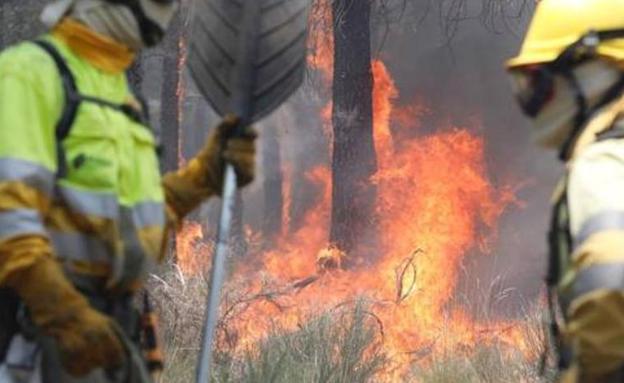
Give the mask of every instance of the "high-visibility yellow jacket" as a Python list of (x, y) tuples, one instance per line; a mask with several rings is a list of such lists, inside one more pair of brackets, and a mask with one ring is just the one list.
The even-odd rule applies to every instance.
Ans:
[[(50, 55), (29, 41), (8, 49), (0, 55), (0, 286), (7, 273), (23, 264), (34, 261), (25, 256), (12, 259), (13, 265), (3, 264), (2, 245), (18, 238), (35, 238), (31, 245), (42, 247), (40, 252), (29, 250), (28, 254), (52, 253), (62, 262), (67, 274), (79, 287), (98, 289), (104, 287), (128, 290), (136, 286), (154, 261), (161, 259), (166, 228), (190, 209), (171, 203), (168, 215), (165, 195), (172, 195), (164, 190), (153, 135), (149, 128), (136, 122), (120, 111), (87, 102), (81, 103), (69, 135), (63, 142), (67, 167), (66, 175), (62, 178), (56, 177), (57, 165), (55, 127), (64, 109), (64, 92), (58, 70)], [(123, 67), (117, 68), (96, 52), (79, 52), (71, 48), (72, 30), (80, 27), (70, 21), (43, 38), (53, 44), (63, 57), (75, 78), (80, 93), (119, 104), (133, 102), (134, 97), (129, 89)], [(210, 193), (202, 192), (190, 197), (194, 205)], [(98, 40), (97, 35), (87, 30), (80, 38)], [(109, 58), (115, 60), (114, 54), (107, 52)]]
[[(577, 369), (571, 370), (570, 377), (578, 371), (597, 381), (610, 381), (604, 377), (624, 366), (624, 121), (624, 96), (602, 109), (591, 119), (576, 144), (572, 158), (567, 162), (568, 172), (558, 197), (559, 205), (555, 212), (559, 228), (553, 227), (553, 233), (558, 233), (553, 244), (559, 249), (560, 269), (559, 291), (562, 299), (566, 323), (563, 335), (568, 346), (573, 352)], [(577, 382), (577, 377), (566, 378), (562, 381)]]

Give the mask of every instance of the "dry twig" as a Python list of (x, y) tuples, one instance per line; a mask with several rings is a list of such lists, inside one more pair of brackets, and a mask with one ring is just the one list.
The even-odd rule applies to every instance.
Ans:
[[(417, 249), (407, 258), (395, 269), (396, 281), (396, 299), (395, 303), (398, 304), (402, 302), (409, 297), (414, 290), (416, 285), (417, 279), (417, 269), (415, 261), (417, 255), (424, 252), (421, 248)], [(405, 289), (404, 281), (407, 273), (410, 269), (412, 272), (412, 276), (411, 280), (407, 289)]]

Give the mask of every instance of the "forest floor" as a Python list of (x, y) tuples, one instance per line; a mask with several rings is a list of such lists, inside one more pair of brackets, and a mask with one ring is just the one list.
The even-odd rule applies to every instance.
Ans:
[[(273, 330), (251, 350), (234, 352), (227, 344), (215, 354), (216, 376), (213, 382), (262, 383), (351, 383), (386, 382), (443, 383), (545, 383), (553, 381), (551, 370), (544, 377), (539, 371), (539, 360), (528, 359), (519, 352), (510, 352), (508, 347), (493, 345), (479, 345), (469, 350), (451, 350), (445, 353), (420, 357), (410, 365), (397, 367), (379, 340), (379, 326), (366, 310), (366, 304), (362, 302), (349, 306), (339, 317), (335, 313), (319, 313), (293, 331)], [(168, 365), (159, 383), (193, 383), (195, 371), (204, 312), (207, 283), (203, 277), (186, 277), (175, 266), (168, 265), (149, 282), (161, 319), (161, 333)], [(541, 320), (535, 315), (527, 321), (528, 334), (535, 349), (541, 349)]]

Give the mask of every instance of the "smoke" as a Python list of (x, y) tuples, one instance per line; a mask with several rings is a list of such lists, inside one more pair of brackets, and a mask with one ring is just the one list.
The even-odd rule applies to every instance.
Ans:
[(385, 38), (380, 54), (391, 70), (401, 94), (399, 104), (408, 103), (415, 99), (423, 100), (431, 112), (425, 117), (423, 131), (434, 130), (444, 122), (471, 127), (485, 136), (487, 161), (491, 179), (496, 183), (516, 185), (516, 191), (520, 204), (504, 214), (501, 220), (497, 239), (493, 247), (491, 256), (472, 256), (465, 272), (464, 283), (467, 289), (478, 289), (477, 284), (486, 284), (500, 276), (500, 289), (514, 288), (517, 295), (529, 299), (539, 293), (546, 260), (546, 238), (550, 195), (561, 169), (553, 154), (536, 149), (530, 141), (528, 121), (521, 114), (515, 104), (504, 69), (504, 62), (519, 50), (523, 35), (532, 11), (525, 2), (507, 2), (511, 8), (491, 8), (489, 14), (485, 14), (477, 1), (468, 2), (463, 21), (457, 24), (450, 40), (445, 24), (440, 18), (440, 13), (431, 13), (415, 25), (413, 16), (404, 16), (400, 25), (392, 29)]
[[(398, 0), (378, 3), (373, 22), (376, 37), (373, 51), (387, 64), (401, 95), (397, 106), (409, 105), (416, 99), (427, 105), (429, 111), (422, 119), (417, 135), (433, 131), (446, 122), (471, 127), (485, 136), (487, 160), (491, 178), (497, 183), (517, 185), (517, 195), (522, 204), (506, 212), (500, 222), (498, 237), (492, 248), (493, 256), (482, 256), (476, 251), (465, 268), (465, 290), (474, 290), (477, 280), (486, 283), (502, 275), (502, 286), (516, 289), (521, 296), (532, 297), (538, 293), (541, 278), (544, 273), (546, 248), (545, 234), (547, 230), (550, 193), (561, 170), (553, 154), (535, 149), (529, 140), (529, 124), (515, 106), (503, 67), (504, 61), (518, 51), (531, 10), (526, 1), (464, 1), (460, 7), (456, 1), (407, 1), (405, 6)], [(303, 89), (287, 104), (258, 126), (259, 130), (270, 129), (277, 131), (284, 166), (280, 169), (259, 169), (259, 180), (245, 193), (245, 223), (255, 230), (260, 230), (263, 219), (264, 192), (261, 181), (276, 171), (289, 173), (292, 186), (291, 228), (297, 228), (305, 211), (314, 205), (318, 192), (304, 175), (304, 171), (329, 162), (329, 138), (319, 114), (328, 99), (322, 77), (313, 73)], [(185, 71), (186, 96), (183, 105), (183, 156), (188, 159), (197, 151), (218, 119), (194, 89)], [(35, 37), (18, 28), (17, 21), (36, 17), (44, 1), (7, 2), (2, 5), (4, 28), (12, 33), (3, 33), (2, 42), (12, 43), (19, 39)], [(150, 104), (154, 105), (153, 116), (158, 116), (162, 52), (151, 50), (144, 55), (145, 81), (143, 86)], [(218, 202), (212, 201), (199, 216), (206, 226), (214, 226)]]
[[(435, 12), (435, 7), (428, 10), (423, 5), (402, 10), (398, 17), (396, 7), (388, 17), (377, 14), (372, 26), (376, 33), (374, 52), (387, 64), (401, 95), (397, 106), (407, 106), (418, 100), (429, 107), (416, 134), (432, 132), (442, 125), (468, 126), (485, 137), (487, 161), (491, 179), (498, 184), (515, 185), (519, 203), (503, 215), (496, 240), (488, 257), (475, 250), (465, 265), (464, 288), (469, 294), (496, 279), (501, 290), (512, 288), (521, 299), (530, 299), (539, 293), (546, 260), (546, 237), (550, 194), (557, 180), (560, 168), (553, 154), (536, 149), (530, 141), (528, 121), (520, 114), (513, 99), (504, 69), (504, 62), (518, 51), (531, 11), (524, 1), (511, 10), (493, 7), (486, 13), (478, 1), (468, 2), (461, 21), (454, 24), (452, 34), (447, 24), (453, 20), (444, 19), (448, 13)], [(303, 214), (314, 202), (315, 191), (303, 175), (305, 170), (328, 162), (328, 138), (319, 114), (328, 96), (323, 94), (322, 77), (313, 75), (298, 95), (262, 125), (278, 127), (283, 160), (288, 163), (293, 185), (291, 215), (295, 226)], [(261, 210), (248, 207), (245, 212), (247, 223), (258, 228)], [(517, 311), (515, 307), (504, 307), (506, 311)]]

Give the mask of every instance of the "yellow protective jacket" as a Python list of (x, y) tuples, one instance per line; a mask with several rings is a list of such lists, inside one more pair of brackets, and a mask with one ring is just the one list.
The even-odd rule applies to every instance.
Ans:
[(581, 373), (583, 377), (573, 377), (564, 382), (610, 382), (608, 376), (624, 367), (624, 118), (624, 96), (597, 113), (587, 126), (577, 143), (572, 157), (567, 164), (568, 169), (566, 178), (558, 198), (559, 203), (555, 213), (552, 242), (553, 250), (560, 263), (561, 273), (558, 287), (566, 320), (563, 336), (564, 342), (574, 355), (572, 374)]
[[(54, 255), (61, 261), (68, 276), (81, 289), (113, 289), (124, 291), (135, 289), (151, 264), (162, 258), (167, 227), (174, 227), (182, 216), (212, 192), (202, 189), (185, 196), (185, 190), (166, 190), (162, 182), (153, 134), (150, 130), (120, 111), (89, 102), (81, 102), (68, 137), (62, 141), (67, 166), (65, 175), (59, 178), (55, 130), (64, 108), (64, 91), (57, 67), (49, 54), (30, 41), (5, 50), (0, 56), (0, 287), (7, 276), (17, 269), (29, 266), (41, 256)], [(74, 76), (80, 94), (105, 100), (115, 104), (137, 104), (129, 88), (124, 71), (132, 60), (132, 55), (123, 47), (70, 20), (66, 20), (44, 39), (55, 46)]]

